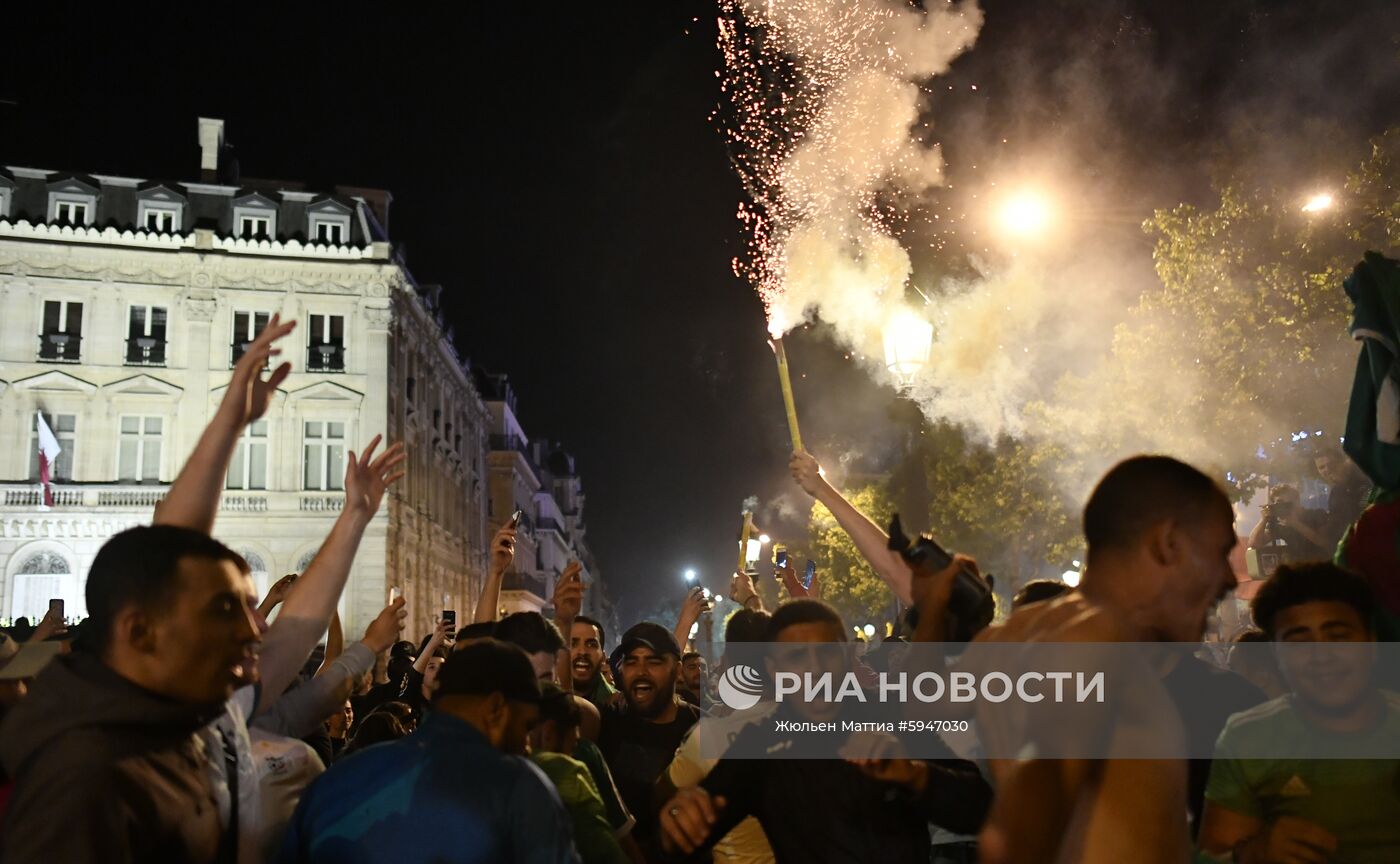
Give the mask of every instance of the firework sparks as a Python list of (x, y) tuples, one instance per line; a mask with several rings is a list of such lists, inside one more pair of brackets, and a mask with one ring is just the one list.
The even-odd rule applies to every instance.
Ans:
[(724, 102), (716, 112), (732, 161), (750, 200), (740, 205), (737, 216), (749, 241), (746, 254), (734, 260), (735, 273), (756, 286), (776, 338), (816, 308), (856, 329), (879, 328), (901, 302), (911, 266), (897, 235), (914, 201), (942, 181), (942, 159), (938, 146), (927, 142), (928, 124), (920, 115), (924, 100), (920, 86), (972, 44), (982, 21), (975, 5), (931, 2), (925, 11), (894, 0), (721, 0), (717, 42), (724, 62), (720, 77)]

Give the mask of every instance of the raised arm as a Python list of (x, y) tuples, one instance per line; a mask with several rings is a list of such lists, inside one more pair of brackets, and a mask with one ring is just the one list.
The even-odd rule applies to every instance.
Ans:
[(888, 549), (888, 536), (885, 531), (856, 509), (825, 479), (815, 458), (804, 451), (793, 452), (790, 464), (791, 473), (801, 488), (830, 510), (840, 527), (849, 535), (859, 551), (901, 602), (907, 605), (912, 602), (910, 570), (898, 553)]
[(327, 671), (331, 665), (342, 653), (344, 649), (344, 639), (343, 628), (336, 609), (332, 615), (326, 638), (326, 645), (322, 663), (316, 674), (318, 676)]
[(359, 457), (352, 450), (347, 461), (345, 480), (345, 504), (329, 535), (308, 567), (299, 578), (283, 603), (281, 612), (264, 639), (261, 655), (264, 706), (270, 705), (292, 679), (328, 626), (330, 618), (342, 593), (363, 533), (380, 506), (385, 490), (405, 473), (398, 469), (405, 457), (402, 443), (396, 443), (376, 457), (375, 452), (382, 437), (377, 435)]
[(571, 561), (557, 579), (553, 600), (555, 622), (564, 640), (564, 647), (556, 655), (556, 675), (560, 687), (567, 691), (573, 691), (573, 678), (571, 669), (569, 645), (572, 628), (575, 619), (581, 612), (585, 588), (581, 575), (581, 564), (577, 561)]
[(692, 627), (706, 610), (707, 605), (702, 588), (697, 586), (690, 589), (681, 607), (673, 633), (678, 645), (684, 650), (690, 638), (690, 632)]
[(488, 574), (474, 614), (474, 623), (484, 623), (496, 620), (502, 581), (504, 574), (510, 567), (513, 562), (516, 531), (517, 525), (513, 519), (496, 532), (491, 542), (491, 557), (490, 570)]
[(212, 531), (230, 460), (239, 437), (246, 426), (264, 415), (277, 388), (291, 371), (290, 363), (282, 363), (264, 380), (261, 372), (270, 358), (281, 352), (272, 345), (294, 329), (296, 321), (283, 322), (275, 314), (236, 364), (223, 400), (164, 499), (155, 509), (154, 524), (182, 526), (208, 534)]

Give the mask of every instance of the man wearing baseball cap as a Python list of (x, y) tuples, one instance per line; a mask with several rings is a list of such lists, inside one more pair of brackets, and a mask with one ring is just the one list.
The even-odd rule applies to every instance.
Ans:
[(655, 783), (666, 769), (684, 737), (701, 716), (701, 711), (676, 696), (681, 650), (672, 632), (659, 624), (644, 621), (627, 630), (613, 656), (618, 667), (625, 702), (604, 708), (598, 744), (612, 771), (624, 802), (638, 821), (632, 834), (642, 843), (657, 831), (657, 802), (653, 800)]
[(303, 797), (284, 840), (280, 861), (336, 864), (387, 861), (525, 862), (547, 864), (578, 861), (569, 818), (556, 791), (542, 772), (526, 758), (529, 730), (538, 718), (541, 690), (529, 657), (516, 646), (486, 637), (453, 653), (439, 672), (431, 711), (413, 734), (394, 742), (373, 746), (338, 763), (312, 785)]

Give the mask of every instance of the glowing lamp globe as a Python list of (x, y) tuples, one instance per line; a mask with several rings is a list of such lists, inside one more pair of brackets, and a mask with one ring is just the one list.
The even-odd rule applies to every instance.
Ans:
[(928, 321), (911, 311), (903, 310), (890, 320), (884, 329), (883, 336), (886, 364), (890, 372), (902, 386), (910, 384), (921, 370), (927, 365), (931, 350), (933, 327)]
[(1076, 570), (1066, 570), (1061, 577), (1061, 581), (1072, 588), (1079, 584), (1081, 573)]

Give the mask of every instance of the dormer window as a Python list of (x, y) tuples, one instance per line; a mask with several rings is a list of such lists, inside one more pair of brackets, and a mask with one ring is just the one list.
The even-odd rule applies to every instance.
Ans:
[(244, 239), (256, 239), (270, 236), (271, 232), (270, 228), (272, 220), (270, 216), (245, 216), (239, 218), (238, 236)]
[(50, 184), (48, 214), (48, 221), (52, 224), (72, 226), (84, 226), (93, 224), (96, 218), (97, 200), (97, 192), (96, 188), (75, 179)]
[(247, 240), (276, 238), (277, 229), (277, 209), (274, 203), (261, 195), (253, 194), (234, 201), (234, 214), (233, 227), (237, 237)]
[(138, 211), (137, 224), (144, 231), (156, 234), (176, 234), (182, 230), (182, 213), (187, 200), (173, 189), (162, 185), (153, 185), (141, 190), (138, 194)]
[(84, 202), (68, 201), (57, 201), (54, 205), (54, 212), (53, 221), (59, 224), (72, 225), (87, 225), (90, 220), (89, 204)]
[(351, 210), (345, 205), (331, 198), (327, 198), (310, 205), (307, 210), (307, 235), (312, 243), (338, 246), (348, 244), (350, 236), (350, 222)]
[(142, 224), (145, 230), (149, 232), (164, 234), (170, 234), (178, 230), (178, 215), (175, 211), (156, 208), (146, 208), (143, 213)]
[(345, 228), (341, 223), (322, 220), (317, 220), (314, 228), (316, 242), (331, 245), (343, 245)]

